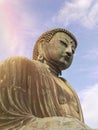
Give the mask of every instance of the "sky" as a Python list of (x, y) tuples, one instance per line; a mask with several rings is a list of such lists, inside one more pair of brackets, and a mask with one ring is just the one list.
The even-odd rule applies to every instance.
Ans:
[(34, 44), (39, 36), (44, 32), (50, 29), (56, 28), (61, 27), (59, 28), (64, 28), (68, 30), (74, 34), (78, 42), (78, 46), (75, 53), (73, 62), (70, 68), (64, 71), (62, 74), (63, 77), (68, 80), (79, 96), (83, 111), (85, 122), (86, 124), (92, 128), (98, 128), (98, 100), (97, 102), (98, 96), (98, 41), (98, 0), (0, 0), (0, 61), (2, 61), (9, 57), (16, 56), (24, 56), (29, 58), (32, 59), (32, 55)]

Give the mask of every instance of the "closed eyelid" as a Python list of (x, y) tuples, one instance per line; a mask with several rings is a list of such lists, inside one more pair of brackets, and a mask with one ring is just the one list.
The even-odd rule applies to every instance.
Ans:
[(74, 55), (75, 52), (75, 47), (72, 46), (72, 51)]
[(71, 41), (70, 43), (71, 43), (73, 48), (75, 49), (76, 47), (75, 42)]
[(61, 40), (59, 41), (66, 46), (67, 46), (67, 43), (65, 41)]
[(75, 50), (73, 48), (72, 51), (73, 55), (75, 52)]

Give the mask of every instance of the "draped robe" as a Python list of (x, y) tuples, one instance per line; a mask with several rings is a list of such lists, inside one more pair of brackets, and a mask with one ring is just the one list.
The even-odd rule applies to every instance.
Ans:
[(7, 127), (12, 128), (14, 128), (23, 123), (26, 124), (27, 121), (33, 118), (40, 118), (57, 116), (66, 117), (72, 117), (77, 119), (83, 122), (83, 118), (82, 114), (81, 107), (78, 97), (74, 90), (71, 87), (67, 81), (61, 78), (56, 77), (49, 71), (48, 66), (38, 61), (32, 60), (22, 57), (14, 57), (6, 60), (0, 63), (0, 129), (7, 128)]

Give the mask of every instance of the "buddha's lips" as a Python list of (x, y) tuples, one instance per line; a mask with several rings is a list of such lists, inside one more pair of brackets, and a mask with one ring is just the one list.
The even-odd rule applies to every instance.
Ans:
[(67, 55), (62, 55), (62, 58), (63, 56), (65, 60), (68, 61), (69, 61), (71, 57)]

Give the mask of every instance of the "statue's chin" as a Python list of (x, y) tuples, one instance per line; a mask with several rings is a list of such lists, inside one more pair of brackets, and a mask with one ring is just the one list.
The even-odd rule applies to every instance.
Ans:
[(64, 62), (59, 64), (61, 65), (59, 66), (60, 68), (60, 70), (64, 70), (70, 67), (71, 63)]

